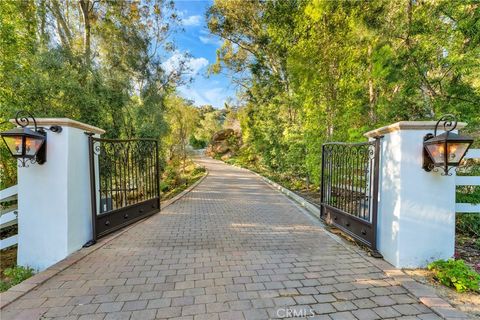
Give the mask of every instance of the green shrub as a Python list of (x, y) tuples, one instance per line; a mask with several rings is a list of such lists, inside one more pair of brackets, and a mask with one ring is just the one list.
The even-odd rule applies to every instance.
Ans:
[[(476, 213), (471, 214), (463, 213), (456, 213), (456, 232), (462, 235), (476, 238), (480, 237), (480, 215)], [(463, 203), (480, 204), (480, 186), (456, 186), (456, 203)], [(473, 159), (469, 159), (464, 166), (461, 167), (457, 175), (464, 176), (480, 176), (480, 160)]]
[(160, 184), (160, 190), (161, 192), (165, 192), (169, 190), (170, 189), (170, 185), (166, 182), (165, 181), (161, 181)]
[(478, 292), (480, 289), (479, 285), (480, 283), (480, 274), (477, 273), (462, 260), (448, 259), (450, 260), (437, 260), (428, 265), (428, 269), (434, 272), (434, 278), (442, 284), (446, 286), (455, 288), (459, 292), (474, 291)]
[(202, 173), (206, 172), (206, 168), (202, 166), (196, 166), (191, 174), (195, 176), (201, 173)]
[(208, 143), (206, 141), (198, 139), (193, 135), (191, 135), (189, 139), (189, 144), (195, 149), (201, 149), (206, 147)]
[(4, 281), (0, 281), (0, 292), (8, 290), (11, 287), (16, 285), (29, 278), (34, 275), (34, 271), (32, 268), (20, 266), (15, 266), (17, 267), (9, 268), (5, 269), (3, 273), (4, 275), (7, 279)]
[(456, 213), (456, 231), (460, 234), (465, 236), (474, 237), (480, 237), (480, 214), (476, 213)]
[(456, 189), (456, 202), (459, 203), (463, 203), (480, 204), (480, 186), (457, 186)]

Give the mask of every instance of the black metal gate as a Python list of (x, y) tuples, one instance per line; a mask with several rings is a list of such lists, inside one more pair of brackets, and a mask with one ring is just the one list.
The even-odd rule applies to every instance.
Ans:
[(362, 143), (327, 143), (322, 146), (322, 169), (321, 192), (321, 211), (320, 216), (329, 224), (333, 225), (373, 250), (375, 255), (379, 255), (376, 249), (376, 233), (378, 202), (378, 183), (380, 139), (374, 141)]
[(98, 238), (159, 211), (160, 206), (158, 147), (158, 142), (153, 139), (133, 139), (125, 140), (96, 138), (90, 135), (89, 140), (90, 171), (91, 183), (93, 242)]

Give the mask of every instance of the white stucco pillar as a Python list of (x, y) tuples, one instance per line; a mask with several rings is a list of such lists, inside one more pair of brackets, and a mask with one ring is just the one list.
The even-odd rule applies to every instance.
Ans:
[[(365, 134), (369, 138), (384, 136), (381, 140), (381, 154), (379, 178), (379, 201), (377, 235), (377, 247), (386, 260), (398, 268), (408, 268), (425, 267), (428, 263), (437, 259), (444, 259), (452, 257), (454, 253), (455, 233), (455, 172), (450, 176), (442, 176), (440, 172), (426, 172), (422, 167), (423, 137), (428, 133), (433, 133), (436, 121), (402, 121), (394, 124), (371, 131)], [(457, 130), (465, 127), (466, 123), (458, 123)]]
[(88, 137), (84, 132), (90, 132), (98, 136), (104, 133), (104, 130), (72, 120), (64, 118), (57, 118), (51, 119), (36, 119), (38, 127), (48, 128), (52, 125), (60, 125), (63, 132), (55, 133), (47, 130), (47, 139), (46, 162), (41, 165), (28, 163), (29, 167), (18, 168), (18, 244), (17, 264), (24, 266), (29, 266), (38, 270), (43, 270), (63, 259), (73, 252), (81, 248), (88, 240), (92, 239)]

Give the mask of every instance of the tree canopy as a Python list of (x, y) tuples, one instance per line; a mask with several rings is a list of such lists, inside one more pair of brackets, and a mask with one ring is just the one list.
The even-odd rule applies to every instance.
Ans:
[[(175, 46), (171, 39), (171, 33), (179, 31), (179, 18), (172, 2), (164, 0), (128, 1), (86, 0), (25, 0), (21, 1), (1, 1), (0, 6), (0, 119), (2, 131), (11, 126), (8, 121), (19, 110), (26, 110), (38, 117), (67, 117), (106, 129), (105, 136), (114, 138), (149, 137), (159, 139), (167, 135), (171, 128), (165, 115), (168, 111), (165, 101), (169, 96), (174, 95), (177, 86), (188, 80), (183, 76), (189, 72), (182, 60), (171, 70), (167, 71), (161, 66), (167, 56), (175, 52)], [(14, 183), (16, 169), (6, 150), (2, 145), (2, 183), (9, 184)], [(162, 153), (166, 154), (169, 147), (162, 144)]]
[[(179, 30), (180, 15), (170, 0), (124, 1), (94, 0), (25, 0), (0, 2), (0, 130), (11, 126), (7, 120), (22, 108), (40, 117), (68, 117), (105, 129), (107, 138), (150, 137), (161, 139), (163, 164), (176, 157), (185, 158), (186, 145), (205, 146), (215, 131), (225, 127), (241, 129), (243, 146), (240, 152), (249, 161), (259, 163), (273, 171), (318, 183), (322, 142), (335, 140), (359, 141), (367, 130), (401, 120), (437, 120), (443, 113), (452, 113), (469, 123), (468, 130), (475, 136), (480, 130), (480, 5), (478, 1), (446, 0), (394, 0), (350, 1), (311, 0), (215, 0), (205, 14), (209, 31), (223, 40), (215, 63), (210, 66), (210, 73), (227, 73), (238, 89), (238, 104), (218, 110), (208, 106), (195, 107), (192, 102), (177, 95), (176, 88), (187, 81), (188, 65), (180, 60), (171, 71), (163, 67), (166, 57), (177, 51), (171, 35)], [(14, 164), (2, 147), (2, 181), (11, 180), (16, 176)]]
[(318, 182), (320, 166), (321, 144), (327, 141), (359, 141), (367, 130), (401, 120), (437, 120), (443, 113), (452, 113), (468, 123), (470, 132), (478, 132), (480, 123), (480, 6), (479, 2), (454, 0), (422, 1), (405, 0), (397, 1), (350, 1), (304, 0), (268, 1), (216, 0), (207, 13), (209, 30), (223, 39), (223, 45), (218, 49), (216, 64), (212, 66), (211, 72), (228, 72), (239, 88), (242, 107), (239, 115), (243, 132), (244, 152), (251, 161), (259, 161), (274, 171), (303, 176)]

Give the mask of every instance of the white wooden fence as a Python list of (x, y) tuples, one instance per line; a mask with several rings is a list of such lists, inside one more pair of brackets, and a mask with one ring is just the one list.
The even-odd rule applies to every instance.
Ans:
[[(17, 211), (18, 207), (17, 202), (17, 196), (18, 192), (17, 189), (17, 185), (16, 185), (0, 191), (0, 201), (2, 204), (5, 203), (8, 205), (2, 205), (0, 212), (0, 230), (10, 227), (17, 224), (17, 217), (18, 213)], [(18, 235), (16, 234), (7, 238), (0, 240), (0, 250), (10, 247), (18, 243)]]
[[(480, 176), (460, 176), (456, 175), (456, 186), (480, 186)], [(480, 213), (480, 204), (462, 203), (456, 203), (456, 213)], [(467, 159), (480, 159), (480, 149), (470, 149), (467, 153), (465, 157)]]

